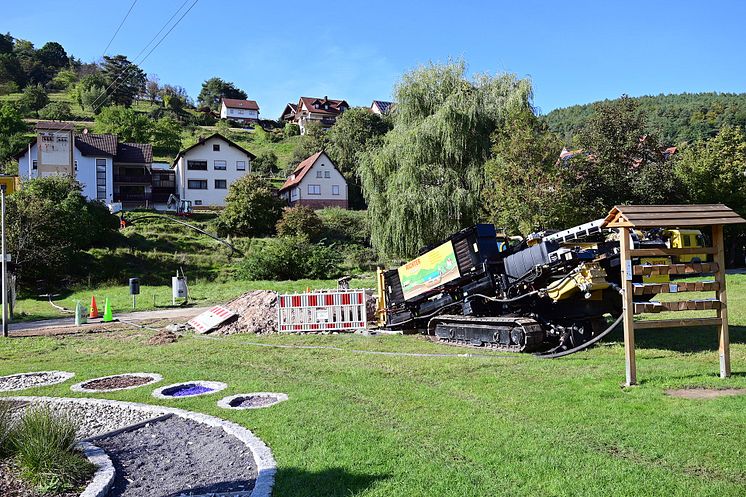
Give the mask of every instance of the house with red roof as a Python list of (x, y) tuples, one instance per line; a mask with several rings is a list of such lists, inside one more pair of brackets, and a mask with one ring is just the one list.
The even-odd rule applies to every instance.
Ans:
[(348, 185), (345, 179), (325, 152), (320, 151), (307, 158), (297, 166), (279, 190), (280, 196), (287, 201), (290, 206), (304, 205), (312, 208), (335, 207), (348, 208)]
[(295, 114), (293, 117), (294, 122), (298, 124), (300, 128), (301, 134), (305, 134), (305, 128), (308, 123), (313, 122), (317, 122), (325, 129), (330, 128), (336, 121), (337, 117), (350, 108), (349, 104), (344, 100), (340, 100), (330, 99), (326, 96), (322, 98), (306, 97), (300, 97), (298, 104), (296, 105)]
[(252, 100), (246, 100), (223, 98), (221, 101), (221, 106), (220, 117), (223, 119), (227, 119), (240, 122), (256, 122), (259, 118), (259, 107), (256, 101)]

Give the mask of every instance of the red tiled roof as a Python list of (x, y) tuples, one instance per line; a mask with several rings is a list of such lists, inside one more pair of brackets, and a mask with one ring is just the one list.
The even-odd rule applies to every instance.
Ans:
[(294, 170), (292, 174), (289, 176), (280, 189), (282, 191), (296, 185), (301, 182), (303, 178), (311, 168), (318, 158), (325, 152), (319, 151), (301, 162)]
[[(349, 104), (344, 100), (339, 100), (329, 99), (326, 97), (322, 98), (308, 97), (301, 97), (298, 104), (298, 110), (300, 111), (303, 104), (309, 112), (335, 116), (341, 113), (340, 107), (344, 105), (345, 107), (349, 108)], [(324, 109), (323, 106), (327, 104), (329, 105), (329, 109)], [(320, 108), (314, 108), (314, 104), (318, 103)]]
[(250, 110), (254, 110), (258, 111), (259, 107), (256, 101), (252, 100), (245, 100), (224, 98), (222, 100), (225, 105), (229, 108), (236, 108)]

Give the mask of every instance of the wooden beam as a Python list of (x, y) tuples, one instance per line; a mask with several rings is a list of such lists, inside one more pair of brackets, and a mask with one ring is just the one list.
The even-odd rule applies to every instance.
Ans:
[(632, 263), (630, 253), (631, 246), (630, 228), (624, 227), (619, 229), (620, 249), (620, 255), (622, 270), (623, 302), (624, 330), (625, 361), (626, 377), (626, 385), (631, 386), (637, 384), (636, 375), (635, 342), (634, 329), (634, 313), (632, 277), (633, 279)]
[(664, 275), (668, 274), (672, 275), (695, 274), (713, 274), (718, 272), (720, 265), (716, 262), (709, 263), (707, 262), (690, 262), (692, 263), (669, 264), (655, 264), (635, 265), (633, 268), (633, 274), (646, 276), (655, 275)]
[(720, 287), (716, 294), (718, 299), (724, 304), (721, 308), (717, 310), (717, 317), (721, 319), (718, 331), (719, 345), (720, 378), (731, 377), (729, 332), (728, 325), (727, 294), (726, 289), (723, 226), (712, 226), (713, 247), (717, 250), (714, 259), (719, 266), (719, 270), (715, 274), (715, 278), (718, 282)]
[(722, 321), (720, 318), (690, 318), (688, 319), (676, 319), (654, 320), (636, 321), (634, 325), (635, 329), (654, 329), (674, 327), (688, 327), (705, 326), (720, 325)]
[(644, 295), (656, 295), (662, 293), (675, 293), (698, 292), (706, 292), (719, 290), (720, 286), (719, 282), (715, 281), (707, 281), (687, 282), (681, 281), (680, 282), (658, 283), (633, 284), (633, 292), (635, 296)]
[(666, 256), (689, 255), (703, 254), (708, 255), (715, 254), (716, 250), (712, 247), (702, 247), (698, 248), (660, 248), (638, 249), (634, 249), (630, 251), (632, 257), (647, 257)]
[(669, 312), (689, 311), (698, 310), (716, 310), (724, 307), (720, 301), (714, 300), (688, 300), (665, 302), (657, 302), (653, 301), (645, 302), (634, 302), (634, 314)]

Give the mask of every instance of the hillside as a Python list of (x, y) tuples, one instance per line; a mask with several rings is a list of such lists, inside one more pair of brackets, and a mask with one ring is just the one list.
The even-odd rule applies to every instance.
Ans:
[[(707, 138), (713, 135), (724, 125), (746, 126), (746, 93), (713, 93), (690, 93), (635, 97), (646, 118), (650, 132), (656, 134), (662, 143), (668, 145), (675, 145)], [(561, 136), (564, 141), (569, 144), (588, 117), (592, 114), (594, 102), (554, 110), (544, 117), (550, 128)]]

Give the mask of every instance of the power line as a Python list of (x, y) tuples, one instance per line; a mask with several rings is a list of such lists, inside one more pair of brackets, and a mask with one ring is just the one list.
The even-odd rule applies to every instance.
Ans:
[(103, 52), (102, 57), (105, 55), (124, 23), (129, 16), (138, 0), (133, 0), (132, 4), (109, 41), (106, 47)]
[[(137, 59), (157, 37), (163, 30), (186, 4), (190, 0), (186, 0), (164, 25), (161, 29), (139, 53), (135, 57), (133, 61), (133, 65), (142, 64), (165, 39), (192, 9), (197, 4), (199, 0), (194, 0), (190, 6), (152, 48), (143, 58), (138, 61)], [(123, 68), (120, 73), (97, 99), (91, 105), (94, 113), (105, 103), (124, 82), (124, 74), (133, 66), (131, 65)], [(97, 106), (96, 103), (103, 96), (104, 98)], [(115, 84), (117, 85), (109, 92), (108, 90)]]

